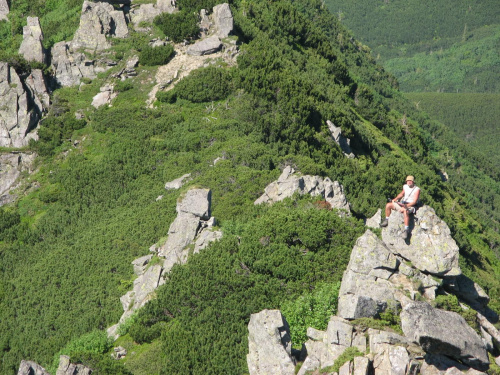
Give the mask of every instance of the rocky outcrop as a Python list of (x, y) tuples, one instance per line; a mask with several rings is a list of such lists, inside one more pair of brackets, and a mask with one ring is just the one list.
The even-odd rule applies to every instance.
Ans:
[(59, 365), (55, 375), (88, 375), (92, 374), (92, 370), (88, 367), (81, 364), (75, 364), (70, 362), (70, 357), (65, 355), (60, 355)]
[(176, 1), (168, 0), (157, 0), (157, 1), (156, 5), (159, 10), (164, 13), (173, 13), (176, 11), (175, 2)]
[(216, 35), (220, 38), (225, 38), (229, 36), (233, 30), (233, 16), (228, 3), (223, 3), (213, 7), (213, 14), (212, 16)]
[(342, 132), (341, 127), (337, 127), (329, 120), (327, 120), (327, 124), (330, 132), (333, 139), (339, 146), (346, 157), (350, 158), (354, 158), (355, 156), (352, 152), (351, 148), (350, 147), (350, 139), (347, 138), (342, 135)]
[(249, 345), (249, 353), (247, 356), (247, 362), (250, 375), (265, 375), (269, 374), (284, 375), (293, 375), (295, 372), (295, 362), (291, 354), (291, 341), (288, 324), (279, 310), (264, 310), (256, 314), (251, 315), (248, 327), (249, 333), (248, 337)]
[(313, 196), (318, 196), (324, 199), (330, 204), (332, 208), (343, 210), (350, 214), (350, 206), (344, 194), (342, 186), (336, 181), (332, 182), (329, 178), (322, 179), (321, 177), (308, 175), (304, 176), (296, 175), (293, 167), (287, 166), (283, 171), (278, 180), (273, 182), (266, 187), (263, 195), (256, 200), (253, 204), (272, 203), (277, 202), (291, 196), (296, 193), (301, 194), (309, 194)]
[(7, 17), (10, 11), (9, 6), (9, 4), (7, 0), (0, 0), (0, 21), (2, 20), (6, 20), (9, 18)]
[(434, 210), (428, 206), (423, 206), (417, 210), (410, 224), (411, 233), (409, 240), (403, 240), (400, 235), (404, 229), (403, 220), (403, 214), (398, 212), (392, 212), (389, 218), (389, 225), (382, 230), (382, 238), (386, 245), (395, 253), (408, 260), (417, 268), (423, 272), (438, 276), (457, 276), (461, 274), (458, 262), (459, 250), (457, 245), (451, 236), (450, 230), (446, 224), (436, 215)]
[(47, 113), (50, 105), (50, 97), (48, 89), (48, 86), (42, 71), (39, 69), (32, 69), (31, 73), (25, 80), (25, 84), (31, 92), (31, 96), (35, 106), (39, 113), (43, 114)]
[(17, 375), (50, 375), (43, 367), (32, 361), (30, 361), (22, 360), (18, 371)]
[(158, 7), (153, 4), (142, 4), (138, 7), (131, 9), (130, 14), (131, 20), (135, 27), (138, 27), (140, 23), (145, 22), (152, 23), (155, 17), (161, 14), (162, 12)]
[(372, 217), (365, 220), (365, 225), (370, 228), (378, 228), (380, 227), (381, 217), (381, 209), (378, 209), (376, 213)]
[(177, 203), (177, 217), (169, 228), (167, 241), (158, 251), (159, 256), (165, 258), (164, 263), (164, 267), (167, 272), (177, 263), (185, 263), (189, 254), (190, 250), (188, 246), (194, 241), (196, 237), (201, 235), (203, 231), (208, 230), (213, 225), (214, 219), (211, 220), (211, 191), (207, 189), (192, 189), (187, 191), (182, 200)]
[(17, 196), (11, 192), (18, 186), (16, 184), (22, 172), (25, 171), (31, 172), (31, 166), (36, 156), (35, 154), (17, 153), (0, 154), (0, 206), (13, 202)]
[(72, 86), (80, 84), (81, 78), (88, 78), (92, 79), (96, 78), (98, 73), (105, 71), (116, 64), (114, 61), (90, 59), (84, 53), (75, 51), (71, 47), (71, 43), (63, 41), (53, 45), (51, 52), (52, 53), (51, 66), (55, 76), (56, 82), (58, 85), (63, 87)]
[(160, 247), (152, 246), (151, 251), (158, 252), (158, 257), (152, 265), (153, 254), (138, 258), (132, 262), (137, 277), (134, 281), (133, 289), (120, 298), (124, 312), (118, 323), (107, 330), (109, 336), (117, 338), (119, 325), (125, 322), (128, 317), (135, 311), (146, 304), (154, 295), (154, 290), (165, 282), (164, 277), (172, 268), (176, 264), (184, 264), (187, 260), (189, 255), (198, 253), (205, 248), (212, 242), (222, 237), (222, 232), (214, 230), (215, 218), (211, 217), (211, 191), (207, 189), (189, 189), (177, 204), (177, 217), (171, 225), (168, 232), (168, 237), (165, 243)]
[(178, 178), (168, 182), (165, 185), (165, 189), (168, 190), (176, 190), (183, 186), (188, 180), (190, 178), (191, 174), (189, 172), (188, 174), (184, 174), (184, 175)]
[[(438, 309), (430, 304), (438, 292), (456, 292), (460, 299), (487, 312), (488, 297), (480, 287), (461, 274), (457, 264), (450, 262), (458, 275), (449, 277), (447, 272), (437, 272), (432, 277), (425, 262), (409, 261), (400, 255), (408, 244), (395, 241), (390, 245), (368, 230), (356, 242), (339, 291), (338, 316), (332, 316), (325, 332), (310, 327), (307, 331), (308, 340), (304, 345), (300, 357), (303, 362), (298, 375), (325, 373), (330, 365), (340, 365), (339, 375), (365, 374), (382, 375), (396, 374), (403, 375), (458, 375), (463, 374), (478, 375), (489, 368), (488, 350), (494, 355), (500, 345), (500, 333), (480, 312), (476, 313), (480, 334), (468, 325), (463, 317), (457, 313)], [(452, 239), (447, 237), (445, 224), (437, 218), (433, 210), (425, 207), (421, 210), (418, 224), (434, 235), (426, 256), (433, 259), (443, 254), (442, 246), (452, 247), (456, 246)], [(389, 330), (364, 329), (364, 320), (353, 320), (360, 318), (377, 318), (383, 312), (400, 312), (402, 335)], [(363, 355), (345, 364), (335, 364), (341, 354), (349, 347), (356, 347)]]
[(111, 85), (106, 85), (100, 88), (100, 92), (94, 96), (91, 104), (93, 107), (98, 108), (104, 105), (109, 105), (113, 99), (118, 95), (114, 91), (114, 87)]
[(110, 48), (112, 46), (106, 38), (109, 37), (124, 38), (128, 36), (128, 29), (123, 11), (116, 11), (111, 4), (100, 2), (95, 3), (88, 1), (84, 1), (82, 9), (79, 27), (75, 33), (74, 37), (71, 43), (73, 51), (81, 48), (93, 51), (97, 51)]
[(485, 345), (479, 336), (466, 322), (461, 316), (453, 312), (440, 310), (432, 307), (428, 303), (414, 301), (406, 305), (401, 313), (401, 324), (403, 331), (408, 338), (419, 345), (427, 352), (440, 355), (444, 355), (458, 360), (472, 367), (481, 371), (487, 370), (489, 366), (489, 360)]
[(32, 131), (37, 125), (40, 111), (34, 107), (32, 93), (26, 90), (21, 80), (13, 68), (9, 66), (6, 62), (0, 62), (0, 104), (0, 134), (0, 146), (9, 147), (21, 147), (27, 145), (30, 139), (37, 139), (36, 132)]
[(200, 56), (212, 54), (220, 50), (222, 43), (216, 34), (209, 37), (201, 40), (188, 47), (187, 52), (188, 55), (196, 56)]
[(41, 27), (39, 21), (38, 17), (27, 17), (27, 26), (23, 26), (23, 40), (19, 49), (19, 54), (23, 56), (27, 61), (36, 61), (42, 63), (47, 63), (46, 52), (42, 44), (43, 39), (43, 35)]

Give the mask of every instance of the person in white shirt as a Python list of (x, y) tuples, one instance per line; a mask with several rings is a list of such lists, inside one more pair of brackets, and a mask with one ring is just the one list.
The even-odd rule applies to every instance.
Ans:
[(406, 183), (403, 187), (403, 189), (396, 197), (386, 204), (385, 212), (386, 218), (381, 222), (380, 226), (385, 228), (388, 224), (388, 219), (393, 209), (394, 210), (404, 213), (404, 221), (405, 229), (402, 236), (406, 240), (409, 234), (409, 229), (410, 215), (415, 213), (417, 205), (419, 201), (420, 192), (420, 188), (415, 185), (415, 180), (413, 176), (406, 176)]

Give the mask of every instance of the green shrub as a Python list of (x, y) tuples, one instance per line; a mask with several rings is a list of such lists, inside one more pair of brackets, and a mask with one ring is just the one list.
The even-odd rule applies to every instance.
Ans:
[(292, 340), (294, 347), (300, 348), (307, 339), (306, 333), (309, 326), (321, 330), (326, 329), (330, 316), (335, 315), (337, 308), (338, 293), (340, 288), (340, 283), (321, 283), (316, 287), (314, 291), (305, 294), (296, 299), (286, 302), (281, 306), (281, 310), (286, 319), (289, 324)]
[(225, 69), (211, 66), (213, 67), (202, 68), (193, 72), (187, 77), (182, 80), (176, 85), (175, 90), (179, 98), (188, 100), (196, 103), (220, 100), (226, 98), (232, 90), (232, 75), (230, 71)]
[(115, 91), (120, 92), (124, 92), (133, 89), (134, 87), (133, 83), (129, 80), (123, 80), (125, 81), (120, 81), (115, 84), (114, 89)]
[(173, 14), (164, 13), (158, 16), (154, 20), (154, 24), (170, 39), (177, 43), (181, 42), (186, 39), (191, 39), (197, 36), (199, 32), (198, 17), (196, 13), (184, 11), (181, 11)]
[(177, 95), (175, 91), (176, 90), (171, 90), (167, 91), (159, 91), (156, 93), (156, 97), (159, 102), (166, 103), (175, 103), (175, 102), (177, 99)]
[(140, 52), (139, 63), (142, 65), (152, 66), (157, 65), (163, 65), (168, 63), (173, 56), (175, 52), (173, 46), (169, 44), (164, 46), (152, 47), (148, 45), (144, 46)]
[(78, 353), (70, 357), (72, 362), (82, 364), (92, 369), (92, 374), (99, 375), (132, 375), (132, 373), (126, 369), (123, 363), (112, 358), (107, 354), (85, 353)]
[(339, 373), (340, 367), (346, 363), (352, 361), (355, 357), (362, 356), (363, 356), (363, 352), (362, 354), (357, 347), (349, 347), (338, 357), (331, 369), (332, 374), (333, 373)]

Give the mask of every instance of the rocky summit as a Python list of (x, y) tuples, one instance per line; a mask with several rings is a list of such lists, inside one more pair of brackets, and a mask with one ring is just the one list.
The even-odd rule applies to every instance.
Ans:
[[(431, 207), (421, 207), (415, 216), (412, 228), (413, 235), (408, 243), (400, 239), (402, 215), (391, 215), (389, 227), (382, 230), (382, 240), (369, 229), (357, 241), (352, 250), (349, 263), (343, 277), (338, 300), (338, 316), (332, 316), (325, 332), (310, 327), (307, 332), (308, 339), (299, 355), (290, 358), (287, 362), (304, 361), (298, 374), (303, 375), (310, 373), (333, 373), (328, 371), (348, 348), (357, 348), (360, 356), (342, 363), (338, 374), (424, 374), (447, 374), (454, 372), (478, 373), (489, 368), (488, 350), (495, 352), (494, 345), (486, 344), (491, 336), (498, 337), (499, 332), (478, 312), (474, 312), (482, 325), (482, 336), (456, 312), (442, 310), (432, 306), (438, 293), (444, 294), (453, 285), (458, 296), (472, 306), (484, 311), (487, 298), (485, 293), (461, 273), (458, 263), (458, 247), (449, 234), (449, 230), (445, 223), (438, 218)], [(254, 338), (267, 323), (267, 311), (261, 318), (255, 313), (249, 326), (249, 358), (258, 358), (249, 368), (251, 374), (264, 374), (259, 368), (280, 368), (274, 374), (295, 374), (294, 370), (283, 366), (284, 357), (275, 356), (268, 358), (258, 354), (264, 345), (274, 345), (286, 351), (287, 344), (275, 339), (263, 344)], [(396, 334), (393, 330), (368, 329), (357, 322), (362, 318), (376, 318), (387, 311), (400, 315), (402, 334)], [(286, 336), (286, 324), (282, 323), (277, 330), (281, 336)], [(278, 349), (267, 348), (265, 352)]]

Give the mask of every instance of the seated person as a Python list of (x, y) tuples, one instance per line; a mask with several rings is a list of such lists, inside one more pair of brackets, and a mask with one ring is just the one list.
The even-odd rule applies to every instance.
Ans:
[(393, 209), (394, 210), (404, 213), (404, 222), (405, 228), (402, 237), (406, 240), (409, 234), (409, 226), (410, 214), (414, 214), (416, 210), (415, 206), (419, 203), (420, 188), (415, 185), (414, 178), (413, 176), (406, 176), (406, 183), (403, 187), (403, 190), (393, 199), (386, 205), (385, 212), (386, 218), (381, 222), (380, 226), (385, 228), (388, 224), (388, 219)]

